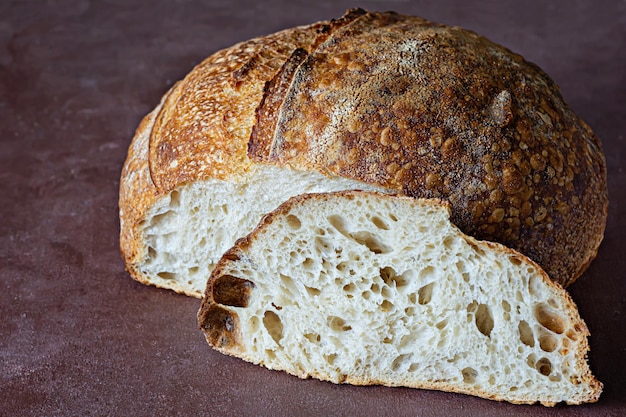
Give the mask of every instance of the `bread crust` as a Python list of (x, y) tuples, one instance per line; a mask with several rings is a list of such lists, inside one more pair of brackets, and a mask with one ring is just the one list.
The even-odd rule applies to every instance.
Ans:
[[(253, 265), (254, 261), (249, 259), (246, 254), (255, 243), (262, 239), (266, 229), (279, 219), (288, 215), (295, 206), (306, 204), (310, 200), (315, 200), (321, 204), (326, 200), (336, 200), (337, 197), (351, 199), (372, 196), (383, 199), (405, 199), (416, 205), (424, 205), (448, 212), (448, 218), (451, 214), (450, 204), (446, 201), (435, 199), (416, 199), (398, 194), (392, 195), (369, 191), (341, 191), (332, 193), (306, 194), (293, 197), (265, 216), (254, 230), (248, 235), (237, 240), (234, 246), (225, 253), (212, 272), (207, 284), (202, 303), (197, 315), (200, 329), (204, 332), (208, 344), (222, 353), (262, 365), (246, 350), (242, 339), (247, 336), (242, 334), (238, 325), (239, 321), (238, 308), (246, 308), (250, 290), (254, 292), (254, 283), (246, 280), (246, 285), (230, 285), (231, 291), (241, 293), (239, 298), (230, 293), (227, 303), (217, 299), (216, 288), (225, 276), (229, 282), (233, 278), (228, 274), (231, 269), (230, 264), (243, 260)], [(539, 265), (521, 253), (497, 243), (478, 240), (468, 235), (462, 237), (471, 245), (483, 251), (495, 251), (500, 259), (512, 258), (534, 270), (538, 278), (546, 284), (554, 297), (563, 301), (564, 309), (559, 313), (565, 315), (575, 330), (573, 337), (580, 341), (579, 349), (575, 353), (575, 369), (586, 370), (580, 377), (580, 382), (589, 386), (589, 396), (579, 401), (568, 402), (568, 404), (580, 404), (584, 402), (597, 402), (604, 387), (591, 372), (587, 364), (587, 354), (590, 349), (588, 343), (589, 331), (569, 293), (551, 279)], [(516, 404), (532, 404), (539, 401), (530, 397), (518, 399), (506, 398), (478, 388), (467, 388), (444, 381), (434, 381), (430, 383), (418, 384), (413, 381), (390, 381), (385, 379), (365, 380), (346, 375), (340, 383), (360, 385), (406, 386), (412, 388), (441, 390), (472, 395), (492, 400), (510, 402)], [(323, 380), (333, 380), (330, 376), (312, 369), (301, 369), (300, 372), (287, 372), (300, 378), (315, 378)], [(542, 401), (542, 405), (552, 407), (558, 402)]]
[(557, 283), (567, 286), (581, 275), (595, 256), (604, 234), (608, 202), (605, 162), (599, 139), (563, 100), (557, 86), (539, 68), (515, 54), (469, 31), (394, 13), (371, 13), (355, 8), (339, 19), (298, 27), (243, 42), (213, 54), (195, 68), (164, 97), (162, 104), (143, 120), (130, 147), (120, 186), (121, 250), (133, 277), (142, 280), (135, 264), (143, 258), (139, 226), (152, 204), (181, 184), (211, 178), (227, 180), (244, 177), (253, 164), (271, 164), (341, 176), (380, 186), (413, 197), (440, 198), (451, 202), (453, 222), (469, 235), (506, 244), (538, 262)]

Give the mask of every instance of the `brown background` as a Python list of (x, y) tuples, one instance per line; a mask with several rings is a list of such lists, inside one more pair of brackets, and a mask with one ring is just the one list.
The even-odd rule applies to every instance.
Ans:
[[(131, 1), (0, 1), (0, 415), (137, 415), (253, 415), (266, 416), (347, 415), (553, 416), (626, 415), (626, 245), (626, 173), (626, 1), (486, 1), (474, 6), (468, 1), (262, 1), (245, 0), (222, 2), (173, 0)], [(154, 107), (166, 89), (208, 54), (238, 41), (288, 27), (342, 15), (346, 8), (358, 5), (374, 10), (391, 9), (473, 29), (527, 57), (545, 69), (561, 87), (565, 98), (602, 138), (607, 159), (611, 208), (606, 235), (596, 262), (570, 290), (592, 332), (590, 362), (595, 373), (605, 384), (605, 391), (598, 404), (573, 407), (516, 406), (455, 394), (399, 388), (338, 386), (315, 380), (302, 380), (212, 352), (196, 327), (195, 314), (200, 301), (135, 283), (128, 276), (119, 257), (117, 203), (120, 170), (133, 132), (141, 117)]]

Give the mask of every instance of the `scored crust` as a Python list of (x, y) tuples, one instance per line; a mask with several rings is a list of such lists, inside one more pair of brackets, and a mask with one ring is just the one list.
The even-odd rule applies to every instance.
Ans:
[(567, 106), (554, 83), (536, 65), (472, 32), (390, 12), (373, 14), (356, 8), (339, 19), (298, 27), (240, 43), (209, 56), (167, 93), (160, 106), (143, 120), (132, 143), (122, 175), (120, 193), (121, 249), (132, 276), (142, 281), (136, 265), (144, 257), (139, 226), (153, 203), (180, 185), (209, 178), (229, 181), (245, 176), (253, 164), (270, 164), (358, 180), (415, 197), (440, 198), (451, 202), (453, 220), (466, 234), (512, 246), (540, 264), (555, 281), (568, 286), (584, 271), (595, 256), (604, 233), (608, 202), (605, 164), (600, 142), (588, 126)]
[(311, 47), (321, 34), (328, 33), (331, 26), (343, 24), (355, 15), (348, 13), (342, 20), (315, 23), (311, 25), (287, 29), (276, 33), (242, 42), (215, 53), (196, 66), (183, 80), (176, 83), (163, 97), (160, 104), (142, 120), (131, 143), (121, 176), (119, 204), (120, 214), (120, 248), (128, 270), (137, 281), (149, 284), (149, 279), (141, 271), (139, 265), (146, 255), (140, 227), (152, 205), (181, 184), (209, 178), (228, 180), (245, 175), (251, 163), (247, 156), (247, 144), (254, 121), (255, 108), (262, 99), (265, 83), (271, 79), (295, 49)]

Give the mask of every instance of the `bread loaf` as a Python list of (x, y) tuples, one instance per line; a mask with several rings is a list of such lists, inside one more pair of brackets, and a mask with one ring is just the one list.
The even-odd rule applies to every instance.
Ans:
[(215, 53), (197, 66), (165, 95), (159, 106), (142, 121), (131, 144), (121, 177), (120, 194), (121, 249), (128, 270), (136, 280), (200, 297), (211, 269), (226, 249), (253, 229), (261, 216), (295, 194), (353, 189), (375, 190), (450, 201), (453, 222), (471, 236), (501, 243), (520, 251), (541, 265), (555, 281), (567, 286), (581, 274), (595, 256), (603, 236), (607, 212), (606, 171), (600, 141), (564, 101), (556, 85), (544, 72), (518, 55), (470, 31), (395, 13), (371, 13), (356, 9), (338, 19), (295, 28), (243, 42)]
[(449, 222), (449, 206), (438, 200), (426, 200), (368, 192), (347, 191), (338, 193), (301, 195), (294, 197), (266, 216), (251, 234), (241, 239), (218, 262), (209, 279), (198, 320), (209, 344), (223, 353), (298, 376), (358, 385), (377, 384), (444, 390), (517, 403), (540, 403), (550, 406), (560, 402), (574, 404), (597, 401), (603, 386), (592, 375), (586, 362), (588, 331), (568, 293), (559, 285), (552, 282), (535, 262), (499, 244), (480, 241), (465, 235)]

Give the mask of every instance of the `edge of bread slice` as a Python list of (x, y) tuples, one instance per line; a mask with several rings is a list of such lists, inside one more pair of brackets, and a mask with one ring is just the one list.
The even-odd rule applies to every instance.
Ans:
[(537, 403), (552, 406), (560, 402), (575, 404), (598, 401), (603, 385), (593, 376), (587, 363), (589, 332), (568, 292), (553, 282), (537, 264), (520, 254), (499, 244), (477, 240), (466, 235), (450, 222), (450, 208), (445, 202), (387, 195), (374, 192), (347, 191), (296, 196), (265, 216), (256, 229), (226, 252), (211, 274), (197, 318), (208, 343), (218, 351), (303, 378), (312, 377), (336, 383), (373, 384), (443, 390), (516, 403)]

